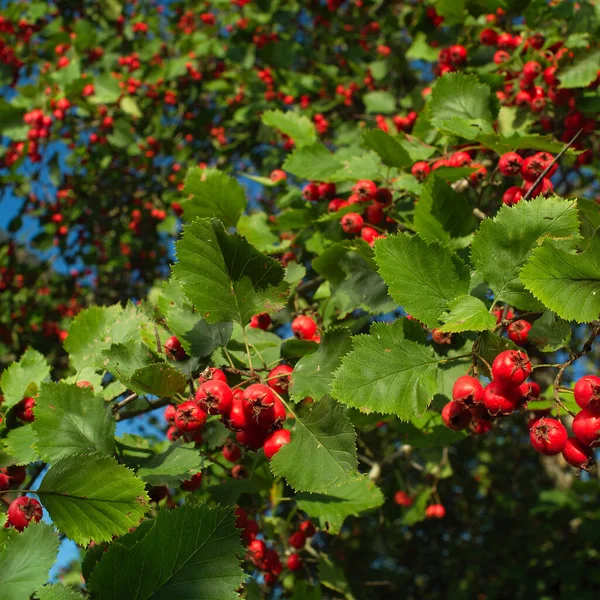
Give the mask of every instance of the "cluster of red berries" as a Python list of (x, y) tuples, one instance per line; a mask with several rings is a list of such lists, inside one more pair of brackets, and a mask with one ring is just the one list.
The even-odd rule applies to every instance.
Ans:
[(521, 176), (524, 181), (523, 185), (509, 187), (504, 193), (502, 199), (503, 203), (510, 206), (519, 202), (530, 190), (539, 176), (549, 169), (544, 177), (531, 193), (530, 197), (536, 197), (540, 194), (546, 196), (552, 194), (553, 186), (550, 179), (554, 174), (559, 166), (555, 163), (553, 164), (554, 157), (548, 152), (538, 152), (523, 159), (517, 152), (508, 152), (501, 156), (498, 163), (498, 170), (507, 177)]
[(438, 64), (436, 68), (436, 73), (439, 77), (445, 74), (445, 73), (454, 72), (467, 63), (467, 49), (461, 45), (454, 45), (450, 47), (440, 50), (438, 57)]
[[(446, 512), (445, 507), (441, 504), (437, 503), (428, 506), (425, 510), (425, 517), (428, 519), (440, 519), (445, 517)], [(413, 498), (404, 491), (400, 490), (394, 494), (394, 502), (400, 506), (409, 507), (413, 505)]]
[(420, 182), (424, 181), (429, 174), (431, 172), (441, 168), (458, 168), (469, 167), (474, 169), (469, 175), (469, 181), (474, 185), (482, 181), (487, 176), (487, 170), (481, 163), (473, 162), (472, 151), (460, 150), (453, 153), (447, 158), (444, 157), (431, 160), (431, 167), (427, 161), (419, 161), (414, 164), (411, 169), (412, 175)]

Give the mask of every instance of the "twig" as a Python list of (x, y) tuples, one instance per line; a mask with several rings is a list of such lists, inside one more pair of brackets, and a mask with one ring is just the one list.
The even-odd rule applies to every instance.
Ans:
[(121, 401), (115, 404), (114, 404), (112, 408), (113, 412), (116, 412), (125, 406), (126, 406), (135, 400), (138, 396), (138, 394), (134, 393), (132, 394)]
[(170, 403), (173, 399), (166, 397), (159, 400), (149, 404), (147, 407), (134, 411), (124, 414), (118, 412), (115, 416), (115, 420), (120, 421), (127, 420), (146, 413), (156, 409), (157, 408), (163, 407)]

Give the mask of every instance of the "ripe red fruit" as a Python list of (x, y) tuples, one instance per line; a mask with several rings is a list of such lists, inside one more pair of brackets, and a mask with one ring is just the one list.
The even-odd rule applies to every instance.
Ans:
[(225, 374), (221, 369), (214, 367), (207, 367), (200, 375), (198, 381), (200, 385), (208, 381), (214, 380), (218, 380), (227, 383), (227, 378)]
[(539, 75), (542, 73), (542, 66), (538, 62), (534, 61), (527, 61), (524, 66), (522, 72), (524, 78), (529, 81), (533, 81)]
[(287, 556), (287, 568), (291, 571), (295, 571), (299, 570), (302, 566), (302, 561), (299, 555), (294, 553)]
[(516, 152), (508, 152), (501, 156), (498, 163), (498, 167), (501, 173), (506, 176), (514, 176), (519, 175), (523, 160)]
[(28, 526), (31, 521), (39, 522), (43, 515), (43, 510), (39, 501), (33, 498), (23, 496), (14, 500), (9, 506), (7, 510), (7, 525), (12, 525), (17, 531), (22, 531)]
[(257, 315), (252, 316), (250, 323), (250, 327), (255, 328), (259, 328), (263, 330), (267, 330), (271, 323), (271, 316), (267, 313), (262, 313)]
[(484, 45), (493, 46), (497, 44), (498, 40), (498, 35), (493, 29), (487, 28), (480, 32), (479, 38), (481, 43)]
[(306, 520), (299, 524), (299, 530), (308, 538), (309, 538), (315, 535), (316, 529), (313, 523), (309, 520)]
[(394, 495), (394, 502), (401, 506), (407, 507), (413, 505), (413, 500), (406, 492), (399, 490)]
[(235, 437), (238, 443), (252, 450), (257, 450), (261, 448), (265, 442), (266, 439), (269, 434), (267, 430), (255, 424), (254, 422), (250, 422), (243, 430), (237, 432)]
[(290, 382), (290, 376), (293, 371), (292, 367), (288, 365), (280, 365), (269, 371), (267, 378), (267, 383), (269, 387), (279, 394), (284, 395), (288, 393), (288, 389)]
[(494, 380), (501, 386), (514, 388), (522, 384), (532, 371), (531, 364), (526, 354), (522, 351), (508, 350), (497, 355), (492, 364), (492, 375)]
[(600, 413), (600, 377), (591, 375), (586, 375), (578, 380), (575, 384), (574, 389), (574, 398), (578, 406), (591, 412), (592, 413)]
[(461, 45), (452, 45), (449, 50), (451, 60), (453, 64), (458, 66), (462, 65), (466, 62), (467, 58), (467, 51), (465, 47)]
[(197, 389), (195, 397), (196, 401), (204, 412), (212, 415), (219, 414), (227, 414), (231, 409), (233, 401), (233, 393), (230, 387), (223, 381), (216, 379), (202, 383)]
[[(540, 195), (547, 196), (551, 194), (554, 188), (551, 180), (545, 177), (541, 181), (533, 190), (530, 196), (531, 198), (535, 198)], [(534, 185), (534, 182), (525, 181), (523, 185), (523, 192), (527, 193)]]
[(165, 409), (164, 413), (164, 417), (167, 422), (171, 424), (174, 422), (175, 417), (177, 409), (174, 405), (168, 405)]
[(267, 551), (267, 547), (264, 541), (259, 539), (255, 539), (248, 545), (249, 559), (253, 562), (258, 566), (264, 559)]
[(427, 177), (431, 170), (428, 164), (423, 161), (419, 161), (412, 166), (411, 171), (412, 175), (419, 181), (423, 181)]
[(530, 431), (530, 440), (534, 449), (540, 453), (546, 455), (556, 455), (564, 450), (568, 437), (566, 429), (560, 421), (550, 418), (543, 417), (532, 424)]
[(248, 422), (247, 412), (244, 409), (243, 393), (237, 394), (234, 393), (234, 397), (232, 403), (229, 413), (223, 416), (223, 421), (226, 427), (234, 431), (240, 431), (244, 429)]
[(186, 480), (181, 483), (181, 488), (186, 491), (192, 492), (197, 490), (200, 486), (202, 481), (202, 472), (197, 472), (199, 473), (194, 474), (190, 479)]
[(364, 224), (362, 216), (357, 213), (348, 213), (342, 216), (340, 223), (343, 231), (349, 234), (356, 234), (360, 232)]
[(427, 507), (425, 511), (425, 516), (429, 519), (436, 518), (440, 519), (444, 517), (446, 513), (444, 506), (440, 504), (435, 504)]
[(506, 415), (511, 414), (515, 410), (520, 398), (514, 391), (503, 387), (495, 380), (488, 384), (484, 390), (483, 402), (486, 408), (491, 415)]
[(594, 453), (591, 447), (584, 445), (578, 438), (574, 437), (568, 439), (562, 452), (563, 457), (567, 463), (576, 468), (589, 469), (594, 465)]
[(262, 427), (267, 428), (271, 426), (274, 420), (274, 412), (273, 408), (276, 400), (276, 397), (271, 388), (263, 384), (253, 384), (244, 390), (243, 397), (243, 406), (246, 413), (254, 422)]
[(290, 443), (291, 435), (289, 430), (281, 429), (269, 435), (264, 442), (263, 447), (265, 455), (269, 460), (286, 444)]
[(273, 420), (269, 427), (269, 431), (273, 431), (282, 428), (287, 418), (287, 414), (286, 409), (284, 405), (279, 398), (276, 398), (273, 407)]
[(444, 406), (441, 413), (444, 424), (449, 428), (456, 431), (463, 430), (469, 426), (471, 419), (471, 414), (468, 408), (463, 403), (451, 401)]
[(536, 155), (525, 158), (521, 166), (521, 173), (524, 179), (529, 182), (534, 182), (544, 170), (548, 163)]
[(320, 197), (319, 188), (317, 184), (312, 183), (305, 186), (302, 191), (303, 197), (307, 200), (313, 202), (317, 201)]
[(207, 413), (201, 409), (199, 405), (194, 401), (190, 400), (183, 403), (177, 407), (174, 423), (179, 430), (183, 432), (188, 432), (198, 430), (205, 425), (207, 417)]
[(336, 198), (332, 200), (331, 200), (328, 205), (328, 212), (336, 212), (340, 210), (342, 208), (348, 205), (348, 202), (345, 200), (340, 198)]
[(31, 397), (26, 397), (17, 404), (15, 408), (15, 413), (16, 417), (22, 421), (26, 422), (30, 422), (34, 421), (35, 417), (33, 413), (34, 408), (36, 403), (35, 399)]
[(368, 180), (360, 180), (352, 187), (352, 191), (356, 193), (361, 199), (363, 201), (373, 198), (376, 192), (377, 188), (376, 184), (372, 181)]
[(223, 458), (229, 462), (235, 463), (241, 456), (241, 450), (239, 446), (235, 444), (228, 440), (223, 447), (222, 452)]
[(392, 203), (393, 198), (392, 193), (388, 188), (377, 188), (373, 198), (376, 203), (386, 206)]
[(470, 376), (461, 376), (454, 383), (452, 391), (452, 397), (454, 401), (460, 402), (467, 406), (471, 406), (482, 402), (484, 392), (483, 387), (479, 381), (475, 378)]
[(468, 153), (463, 151), (459, 151), (451, 155), (448, 162), (450, 167), (457, 168), (464, 167), (470, 165), (472, 161), (471, 157)]
[(335, 197), (336, 193), (336, 185), (333, 183), (322, 183), (318, 185), (319, 194), (322, 199), (330, 200)]
[(291, 534), (288, 539), (288, 544), (292, 547), (298, 549), (303, 548), (305, 544), (306, 540), (306, 536), (302, 532), (298, 531)]
[(585, 445), (595, 447), (600, 445), (600, 415), (595, 414), (583, 408), (575, 417), (572, 424), (572, 430), (576, 437)]
[(513, 341), (516, 345), (521, 345), (525, 344), (528, 340), (528, 335), (531, 328), (531, 324), (523, 319), (521, 319), (510, 324), (507, 330), (508, 335), (509, 339)]
[(238, 464), (237, 464), (233, 466), (231, 470), (231, 474), (233, 478), (239, 480), (244, 479), (248, 477), (248, 472), (245, 466)]
[(293, 332), (297, 338), (306, 340), (311, 338), (315, 335), (317, 328), (317, 324), (311, 317), (307, 316), (298, 316), (292, 321), (291, 326)]
[(187, 355), (180, 342), (176, 336), (172, 336), (165, 342), (164, 346), (166, 353), (171, 359), (175, 360), (180, 361), (185, 359)]
[(380, 237), (378, 231), (371, 227), (363, 227), (361, 231), (361, 238), (365, 241), (371, 246), (373, 246), (376, 239)]
[(524, 193), (520, 187), (516, 186), (512, 186), (505, 191), (502, 197), (502, 202), (506, 205), (511, 206), (519, 202), (523, 197)]

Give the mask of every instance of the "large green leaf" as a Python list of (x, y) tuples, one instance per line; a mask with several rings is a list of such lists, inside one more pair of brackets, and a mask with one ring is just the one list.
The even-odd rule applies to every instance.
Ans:
[(38, 352), (32, 348), (28, 348), (18, 361), (11, 364), (3, 371), (0, 382), (4, 398), (3, 409), (6, 409), (21, 401), (25, 397), (35, 395), (40, 384), (50, 373), (50, 369), (44, 357)]
[(404, 420), (420, 415), (425, 411), (436, 391), (437, 383), (437, 366), (441, 359), (436, 357), (430, 349), (405, 337), (403, 320), (399, 320), (392, 325), (381, 323), (373, 323), (369, 335), (364, 334), (353, 337), (354, 349), (342, 359), (342, 364), (335, 377), (332, 393), (340, 402), (367, 412), (377, 412), (396, 415)]
[(285, 478), (288, 484), (298, 492), (323, 492), (358, 476), (355, 440), (356, 436), (354, 429), (346, 413), (346, 409), (331, 398), (325, 397), (320, 401), (305, 415), (296, 417), (290, 443), (281, 448), (271, 460), (271, 468), (274, 474)]
[(87, 544), (92, 540), (98, 542), (109, 540), (115, 535), (121, 535), (127, 532), (129, 528), (137, 526), (147, 510), (148, 497), (145, 491), (144, 483), (134, 475), (132, 471), (119, 464), (111, 457), (103, 457), (97, 454), (77, 455), (64, 457), (50, 467), (36, 493), (49, 513), (56, 526), (70, 538), (80, 544)]
[(321, 527), (333, 535), (338, 534), (345, 519), (349, 516), (357, 516), (362, 513), (377, 508), (383, 504), (384, 498), (378, 487), (365, 476), (329, 489), (326, 493), (315, 494), (307, 493), (300, 493), (295, 497), (298, 507), (310, 516), (318, 519)]
[(220, 600), (234, 600), (238, 598), (237, 590), (245, 578), (239, 558), (243, 553), (231, 508), (186, 505), (174, 510), (161, 512), (141, 533), (135, 532), (112, 544), (103, 556), (88, 582), (95, 598), (99, 600), (165, 600), (169, 599)]
[(464, 295), (457, 298), (451, 302), (448, 307), (448, 313), (442, 316), (443, 325), (438, 328), (445, 332), (481, 331), (494, 329), (496, 322), (496, 317), (489, 313), (488, 309), (480, 299), (469, 295)]
[(386, 166), (403, 169), (411, 166), (413, 162), (409, 154), (399, 142), (393, 137), (387, 133), (378, 129), (366, 131), (363, 135), (363, 145), (368, 148), (376, 152)]
[(222, 224), (218, 220), (198, 219), (185, 227), (183, 237), (176, 245), (178, 261), (173, 268), (174, 275), (181, 285), (183, 291), (208, 323), (236, 321), (242, 325), (249, 323), (252, 315), (264, 312), (273, 312), (282, 306), (287, 294), (287, 284), (283, 281), (284, 271), (279, 262), (262, 254), (237, 234), (227, 234)]
[(279, 110), (271, 110), (265, 112), (262, 117), (262, 122), (266, 125), (277, 129), (294, 140), (296, 147), (309, 146), (317, 142), (317, 136), (315, 126), (308, 117), (292, 111), (283, 112)]
[(115, 422), (108, 405), (102, 397), (95, 395), (91, 388), (62, 383), (43, 383), (35, 406), (35, 420), (32, 425), (36, 438), (36, 446), (40, 455), (45, 461), (53, 462), (70, 454), (94, 452), (104, 455), (114, 454), (115, 443), (114, 439), (115, 429)]
[(52, 526), (44, 523), (31, 523), (22, 533), (10, 537), (0, 552), (0, 599), (5, 600), (26, 600), (41, 586), (47, 581), (49, 571), (56, 559), (59, 544), (58, 537)]
[(560, 88), (587, 88), (597, 78), (600, 65), (600, 51), (595, 51), (587, 53), (570, 65), (560, 69), (556, 74), (560, 82)]
[(282, 168), (287, 171), (300, 178), (318, 181), (328, 181), (338, 171), (342, 168), (342, 164), (321, 142), (313, 145), (295, 149), (286, 159)]
[(352, 346), (348, 330), (344, 329), (328, 331), (323, 337), (316, 352), (302, 357), (294, 368), (290, 390), (290, 397), (298, 401), (310, 396), (313, 400), (318, 400), (330, 392), (331, 385), (333, 381), (335, 371), (340, 365), (342, 356), (351, 350)]
[(468, 268), (453, 251), (439, 243), (428, 244), (418, 236), (402, 233), (375, 241), (375, 259), (379, 267), (379, 272), (388, 286), (390, 296), (410, 314), (430, 327), (435, 327), (453, 299), (468, 292), (470, 277)]
[(600, 316), (600, 238), (596, 237), (590, 239), (588, 248), (580, 254), (566, 252), (550, 241), (545, 241), (541, 247), (535, 250), (521, 271), (521, 280), (527, 289), (546, 306), (566, 320), (581, 323), (597, 320)]
[(184, 210), (184, 217), (189, 223), (198, 217), (218, 218), (227, 226), (235, 226), (246, 207), (246, 199), (244, 190), (237, 180), (222, 172), (215, 169), (202, 169), (195, 167), (188, 171), (185, 182), (183, 193), (192, 197), (185, 199), (181, 204)]
[(519, 272), (541, 240), (550, 237), (560, 241), (560, 248), (572, 249), (579, 239), (576, 201), (540, 197), (527, 202), (521, 202), (512, 207), (503, 206), (494, 219), (484, 220), (474, 238), (471, 253), (472, 261), (478, 273), (493, 291), (497, 300), (505, 302), (525, 310), (540, 310), (540, 305), (524, 287), (519, 278)]

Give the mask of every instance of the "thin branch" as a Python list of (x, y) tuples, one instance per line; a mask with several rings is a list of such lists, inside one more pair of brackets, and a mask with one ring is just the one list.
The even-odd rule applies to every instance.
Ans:
[(121, 401), (113, 405), (112, 409), (114, 413), (115, 412), (126, 406), (132, 402), (137, 398), (138, 398), (138, 394), (134, 393), (132, 394)]

